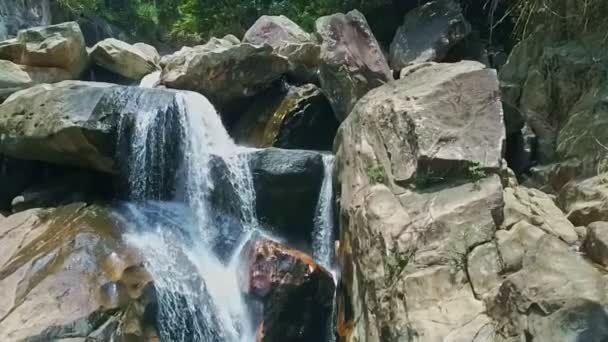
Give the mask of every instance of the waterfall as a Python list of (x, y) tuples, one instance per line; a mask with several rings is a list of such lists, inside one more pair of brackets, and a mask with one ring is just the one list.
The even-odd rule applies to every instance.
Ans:
[(313, 245), (313, 256), (315, 260), (328, 269), (333, 269), (334, 249), (334, 215), (333, 192), (333, 177), (334, 155), (323, 155), (324, 172), (324, 176), (315, 213), (312, 241)]
[[(119, 218), (129, 229), (125, 240), (140, 251), (153, 278), (157, 301), (157, 328), (162, 341), (238, 342), (254, 341), (254, 334), (247, 309), (237, 282), (236, 258), (244, 241), (257, 226), (253, 188), (248, 163), (241, 149), (233, 143), (214, 108), (204, 96), (191, 92), (134, 88), (133, 93), (121, 95), (126, 106), (137, 105), (137, 115), (125, 116), (120, 120), (118, 136), (119, 153), (124, 160), (128, 203), (124, 204)], [(221, 203), (234, 203), (238, 206), (233, 216), (222, 211)], [(214, 174), (214, 167), (223, 166), (219, 173), (227, 175), (223, 181)], [(236, 197), (215, 201), (229, 193)]]

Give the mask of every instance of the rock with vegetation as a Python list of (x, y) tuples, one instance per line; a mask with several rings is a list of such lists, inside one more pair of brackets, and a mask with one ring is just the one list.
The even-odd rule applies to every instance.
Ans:
[(232, 101), (250, 97), (267, 88), (274, 81), (281, 77), (288, 69), (288, 63), (285, 58), (274, 53), (271, 46), (257, 46), (245, 43), (238, 43), (233, 40), (212, 38), (207, 44), (193, 47), (185, 47), (174, 54), (163, 58), (163, 70), (160, 82), (170, 88), (185, 89), (199, 92), (206, 96), (217, 106), (230, 105)]
[(81, 76), (88, 66), (88, 56), (83, 35), (77, 23), (73, 22), (67, 22), (61, 24), (25, 29), (18, 32), (17, 41), (23, 45), (23, 50), (19, 59), (12, 61), (18, 64), (37, 67), (47, 67), (64, 69), (69, 73), (72, 79), (77, 79)]
[[(342, 271), (343, 292), (338, 313), (341, 318), (338, 329), (345, 341), (398, 341), (409, 338), (414, 341), (473, 340), (490, 321), (482, 301), (476, 298), (492, 288), (491, 274), (475, 274), (475, 294), (471, 289), (467, 273), (468, 254), (476, 247), (491, 242), (502, 219), (501, 211), (503, 204), (502, 184), (498, 176), (492, 174), (500, 169), (504, 136), (496, 73), (475, 62), (462, 62), (454, 64), (424, 64), (408, 71), (403, 78), (371, 91), (359, 101), (339, 130), (336, 141), (336, 165), (340, 187), (341, 214), (344, 224), (341, 228), (339, 259)], [(365, 296), (371, 291), (376, 295), (372, 298)], [(482, 264), (492, 261), (476, 259)], [(472, 90), (463, 94), (460, 89)]]
[(150, 277), (141, 271), (140, 262), (135, 253), (122, 243), (119, 232), (114, 226), (108, 208), (77, 203), (54, 209), (33, 209), (12, 215), (0, 222), (0, 243), (3, 247), (0, 254), (0, 290), (3, 295), (0, 301), (0, 341), (19, 341), (23, 340), (42, 341), (59, 340), (70, 338), (113, 340), (143, 339), (143, 321), (145, 285), (150, 282)]
[(158, 63), (160, 59), (155, 49), (151, 51), (145, 46), (135, 46), (113, 38), (108, 38), (96, 44), (92, 49), (90, 53), (91, 59), (93, 63), (115, 73), (127, 78), (139, 81), (145, 76), (159, 69)]
[(390, 47), (390, 67), (397, 71), (411, 64), (434, 61), (441, 62), (451, 48), (464, 39), (471, 32), (471, 27), (465, 18), (458, 2), (453, 0), (435, 0), (424, 4), (406, 14), (402, 26), (398, 29)]
[(317, 75), (319, 62), (320, 47), (312, 35), (308, 33), (295, 23), (288, 18), (282, 15), (280, 16), (261, 16), (245, 34), (243, 38), (243, 42), (255, 45), (260, 45), (267, 44), (273, 47), (274, 51), (278, 54), (286, 57), (290, 65), (290, 75), (294, 80), (302, 82), (316, 82), (318, 79)]
[(302, 341), (322, 341), (329, 335), (328, 323), (332, 313), (332, 303), (335, 287), (332, 275), (320, 265), (316, 264), (310, 256), (269, 240), (259, 240), (246, 245), (243, 252), (246, 273), (241, 276), (245, 291), (253, 297), (262, 302), (262, 319), (258, 326), (256, 341), (263, 342)]
[(341, 121), (347, 117), (357, 101), (372, 89), (380, 86), (393, 79), (385, 57), (364, 16), (355, 10), (344, 14), (340, 13), (319, 18), (316, 22), (316, 32), (322, 40), (321, 51), (320, 80), (322, 88), (328, 97), (333, 108), (337, 118)]
[(313, 219), (324, 174), (324, 167), (321, 153), (309, 151), (270, 148), (257, 151), (249, 154), (250, 164), (256, 196), (256, 209), (260, 222), (274, 233), (288, 238), (294, 243), (301, 246), (310, 246), (312, 228), (314, 224)]
[(298, 87), (281, 84), (277, 84), (267, 91), (261, 94), (249, 107), (232, 130), (232, 135), (237, 143), (247, 146), (258, 147), (268, 147), (272, 146), (280, 148), (318, 150), (331, 150), (338, 123), (327, 99), (318, 87), (312, 84), (308, 84)]

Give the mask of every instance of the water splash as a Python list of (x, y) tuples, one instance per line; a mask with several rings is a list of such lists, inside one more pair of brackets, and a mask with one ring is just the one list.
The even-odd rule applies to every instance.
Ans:
[(155, 71), (143, 77), (141, 81), (140, 82), (140, 87), (147, 88), (153, 88), (157, 87), (160, 83), (160, 81), (161, 71)]

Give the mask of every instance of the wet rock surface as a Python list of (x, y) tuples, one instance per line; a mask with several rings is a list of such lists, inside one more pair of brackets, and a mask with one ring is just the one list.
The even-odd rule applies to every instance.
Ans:
[(267, 240), (250, 241), (244, 249), (243, 256), (247, 269), (241, 280), (246, 292), (262, 302), (262, 319), (259, 325), (256, 340), (261, 342), (284, 341), (322, 341), (329, 335), (327, 323), (332, 311), (332, 301), (335, 287), (332, 275), (326, 270), (314, 262), (310, 256), (277, 243)]

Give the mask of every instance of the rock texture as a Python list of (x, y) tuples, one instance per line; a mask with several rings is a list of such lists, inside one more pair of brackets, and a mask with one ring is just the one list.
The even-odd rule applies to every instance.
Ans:
[(90, 55), (93, 62), (102, 67), (129, 79), (140, 80), (145, 76), (159, 69), (159, 65), (160, 57), (154, 48), (147, 45), (139, 46), (132, 45), (113, 38), (108, 38), (96, 44), (92, 49)]
[(243, 38), (243, 42), (255, 45), (262, 45), (267, 44), (271, 46), (277, 54), (286, 57), (290, 64), (290, 75), (294, 80), (302, 82), (314, 82), (318, 80), (317, 76), (319, 61), (320, 47), (313, 36), (305, 31), (299, 26), (288, 18), (284, 16), (261, 16), (245, 34)]
[(0, 152), (17, 158), (46, 161), (53, 163), (83, 167), (114, 174), (119, 171), (115, 164), (117, 135), (124, 136), (125, 132), (118, 132), (118, 125), (121, 118), (148, 113), (162, 112), (168, 116), (177, 112), (176, 92), (167, 90), (119, 86), (103, 83), (72, 81), (65, 81), (60, 83), (39, 85), (13, 94), (4, 104), (0, 105)]
[(77, 23), (73, 22), (69, 22), (55, 25), (31, 28), (19, 31), (17, 37), (17, 41), (24, 45), (23, 51), (18, 61), (12, 61), (18, 64), (39, 67), (50, 67), (63, 69), (70, 73), (72, 79), (77, 79), (82, 75), (88, 64), (88, 56), (83, 35)]
[(46, 0), (4, 0), (0, 2), (0, 41), (16, 35), (19, 30), (26, 28), (47, 25), (51, 25), (51, 20), (50, 1)]
[(282, 148), (318, 150), (331, 150), (334, 138), (339, 124), (336, 119), (329, 103), (319, 88), (311, 83), (297, 87), (282, 84), (278, 84), (268, 91), (263, 93), (252, 103), (232, 130), (232, 135), (238, 144), (255, 147), (268, 147), (272, 146)]
[[(340, 185), (341, 220), (340, 261), (344, 291), (339, 330), (346, 341), (421, 341), (472, 340), (491, 320), (484, 313), (484, 305), (471, 290), (466, 271), (468, 253), (476, 247), (492, 240), (497, 227), (501, 223), (503, 199), (501, 182), (497, 176), (490, 176), (491, 171), (499, 169), (504, 138), (496, 73), (475, 62), (462, 62), (455, 64), (427, 64), (408, 71), (404, 78), (375, 89), (362, 98), (340, 128), (337, 139), (337, 168)], [(492, 280), (475, 280), (476, 292), (483, 293), (492, 287)], [(458, 89), (471, 89), (470, 93), (463, 94)], [(371, 292), (376, 293), (372, 299), (364, 294)]]
[(471, 27), (464, 17), (459, 3), (453, 0), (435, 0), (424, 4), (406, 14), (402, 26), (398, 29), (390, 47), (390, 67), (397, 71), (411, 64), (434, 61), (441, 62), (451, 48), (464, 39), (471, 32)]
[(392, 80), (392, 75), (382, 51), (365, 18), (360, 12), (355, 10), (345, 14), (340, 13), (320, 18), (316, 21), (316, 32), (320, 37), (322, 41), (321, 49), (320, 82), (331, 103), (337, 118), (341, 121), (347, 117), (357, 101), (370, 90)]
[[(145, 276), (135, 276), (139, 263), (134, 254), (122, 245), (106, 208), (81, 204), (74, 204), (51, 210), (35, 209), (12, 215), (0, 222), (0, 242), (3, 247), (0, 256), (0, 289), (3, 295), (0, 301), (0, 339), (4, 341), (19, 341), (23, 340), (46, 341), (68, 338), (119, 340), (145, 337), (131, 334), (133, 330), (126, 327), (130, 324), (142, 326), (143, 306), (137, 301), (142, 295), (144, 286), (151, 280)], [(128, 318), (139, 311), (139, 320)]]
[(322, 154), (310, 151), (288, 150), (270, 148), (251, 153), (250, 157), (250, 163), (256, 195), (256, 209), (260, 222), (274, 233), (288, 238), (294, 243), (309, 249), (313, 222), (312, 221), (324, 175)]
[(252, 96), (266, 88), (288, 70), (288, 63), (285, 58), (274, 53), (271, 46), (259, 46), (243, 43), (238, 43), (233, 40), (212, 38), (207, 44), (191, 48), (186, 46), (171, 56), (165, 56), (162, 61), (163, 67), (161, 78), (161, 83), (171, 88), (184, 89), (196, 91), (208, 97), (215, 105), (227, 105), (232, 101)]
[(16, 64), (7, 60), (0, 60), (0, 102), (9, 97), (10, 95), (19, 90), (25, 89), (40, 83), (53, 83), (69, 79), (73, 76), (67, 71), (60, 68), (55, 68), (35, 67)]
[(263, 319), (259, 326), (256, 341), (263, 342), (292, 342), (321, 341), (325, 339), (328, 333), (327, 322), (331, 315), (332, 309), (331, 305), (334, 294), (335, 287), (332, 276), (328, 271), (314, 262), (310, 256), (268, 240), (253, 241), (244, 250), (244, 255), (247, 271), (242, 280), (247, 293), (252, 295), (263, 303), (262, 314)]
[(605, 175), (601, 175), (585, 179), (580, 179), (574, 180), (566, 184), (562, 189), (559, 194), (558, 200), (561, 206), (568, 215), (568, 219), (575, 225), (580, 226), (585, 226), (596, 221), (604, 221), (608, 220), (608, 183), (606, 182)]

